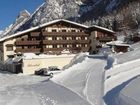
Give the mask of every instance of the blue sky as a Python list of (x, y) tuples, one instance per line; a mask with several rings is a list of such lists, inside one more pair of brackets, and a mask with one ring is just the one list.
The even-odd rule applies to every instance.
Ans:
[(36, 8), (42, 4), (45, 0), (1, 0), (0, 3), (0, 30), (2, 30), (6, 28), (8, 26), (13, 23), (20, 12), (21, 11), (26, 9), (27, 10), (31, 13), (33, 13), (36, 9)]

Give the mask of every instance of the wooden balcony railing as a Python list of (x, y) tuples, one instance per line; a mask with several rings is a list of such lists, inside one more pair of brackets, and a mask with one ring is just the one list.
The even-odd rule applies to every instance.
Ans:
[(103, 37), (101, 38), (97, 38), (97, 40), (99, 40), (101, 42), (107, 42), (112, 41), (117, 39), (114, 37)]
[(43, 34), (42, 32), (43, 36), (65, 36), (63, 35), (68, 36), (74, 36), (72, 35), (81, 36), (88, 36), (88, 34), (83, 32), (43, 32)]
[(89, 40), (43, 40), (43, 44), (88, 44), (89, 42)]
[(19, 40), (15, 42), (15, 45), (18, 45), (16, 46), (21, 45), (39, 45), (40, 43), (40, 41), (34, 40), (35, 41), (31, 41), (23, 40), (25, 41), (20, 40), (19, 42)]
[(44, 48), (43, 50), (44, 52), (53, 51), (63, 51), (65, 49), (63, 48)]
[(85, 52), (89, 51), (89, 47), (71, 47), (63, 48), (65, 47), (61, 48), (44, 48), (43, 51), (45, 52), (52, 51), (56, 52), (54, 51), (62, 51), (66, 49), (67, 49), (71, 51), (79, 51), (77, 52), (83, 51)]
[(39, 36), (40, 34), (40, 32), (31, 32), (30, 35), (33, 36)]
[(25, 49), (20, 48), (16, 48), (15, 52), (17, 53), (18, 52), (24, 53), (28, 52), (39, 53), (41, 49), (39, 48), (23, 48)]
[(83, 47), (82, 50), (84, 52), (88, 52), (89, 51), (89, 47)]

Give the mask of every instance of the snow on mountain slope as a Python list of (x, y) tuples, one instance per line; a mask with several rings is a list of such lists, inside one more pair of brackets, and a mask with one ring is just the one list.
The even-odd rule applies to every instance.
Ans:
[(80, 2), (75, 2), (75, 0), (46, 0), (32, 15), (30, 19), (22, 26), (17, 30), (24, 30), (29, 28), (32, 27), (48, 22), (54, 20), (63, 18), (64, 19), (72, 18), (76, 19), (75, 16), (76, 18), (79, 14), (78, 15), (79, 8), (78, 3)]
[[(119, 8), (120, 5), (123, 5), (124, 1), (122, 0), (105, 0), (107, 1), (101, 0), (46, 0), (32, 15), (30, 19), (17, 30), (21, 31), (27, 29), (31, 27), (33, 27), (44, 23), (47, 22), (57, 19), (61, 19), (61, 18), (70, 20), (86, 24), (86, 22), (92, 21), (95, 19), (97, 19), (102, 16), (108, 13), (113, 11), (114, 9)], [(125, 0), (125, 2), (129, 1), (130, 0)], [(92, 22), (90, 23), (94, 24)], [(89, 23), (88, 25), (90, 25)]]

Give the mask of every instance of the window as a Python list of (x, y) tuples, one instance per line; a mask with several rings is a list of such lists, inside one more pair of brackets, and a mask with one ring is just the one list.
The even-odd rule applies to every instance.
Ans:
[(57, 40), (62, 40), (62, 37), (57, 37)]
[(46, 39), (48, 40), (52, 40), (52, 37), (47, 37)]
[(53, 45), (53, 48), (57, 48), (57, 45)]
[(52, 40), (57, 40), (57, 37), (53, 37)]
[(80, 30), (80, 32), (83, 32), (83, 30)]
[(12, 44), (8, 44), (7, 46), (6, 44), (7, 50), (8, 51), (13, 51), (13, 45)]
[(72, 48), (72, 45), (67, 45), (67, 48)]
[(81, 37), (82, 40), (85, 40), (85, 37)]
[(72, 37), (67, 37), (67, 40), (72, 40)]
[(56, 29), (52, 29), (52, 32), (57, 32)]
[(76, 30), (71, 30), (71, 32), (76, 32)]
[(63, 47), (66, 48), (67, 48), (67, 45), (64, 44)]
[(52, 45), (49, 45), (45, 46), (45, 48), (53, 48), (53, 46)]
[(87, 43), (86, 45), (85, 43), (85, 47), (88, 47)]
[(81, 37), (76, 37), (76, 40), (81, 40)]
[(81, 44), (77, 44), (76, 47), (81, 47)]
[(77, 37), (72, 37), (72, 40), (75, 40), (76, 38)]
[(63, 29), (62, 32), (66, 32), (67, 31)]
[(7, 55), (8, 58), (14, 58), (14, 55)]
[(63, 48), (63, 45), (57, 45), (57, 48)]
[(85, 47), (85, 44), (80, 45), (83, 47)]
[(62, 37), (64, 41), (65, 40), (68, 39), (66, 37)]

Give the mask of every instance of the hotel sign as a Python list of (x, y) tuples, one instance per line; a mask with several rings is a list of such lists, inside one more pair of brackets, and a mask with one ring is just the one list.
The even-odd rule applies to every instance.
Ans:
[(39, 64), (29, 64), (26, 66), (31, 67), (37, 67), (41, 65)]

